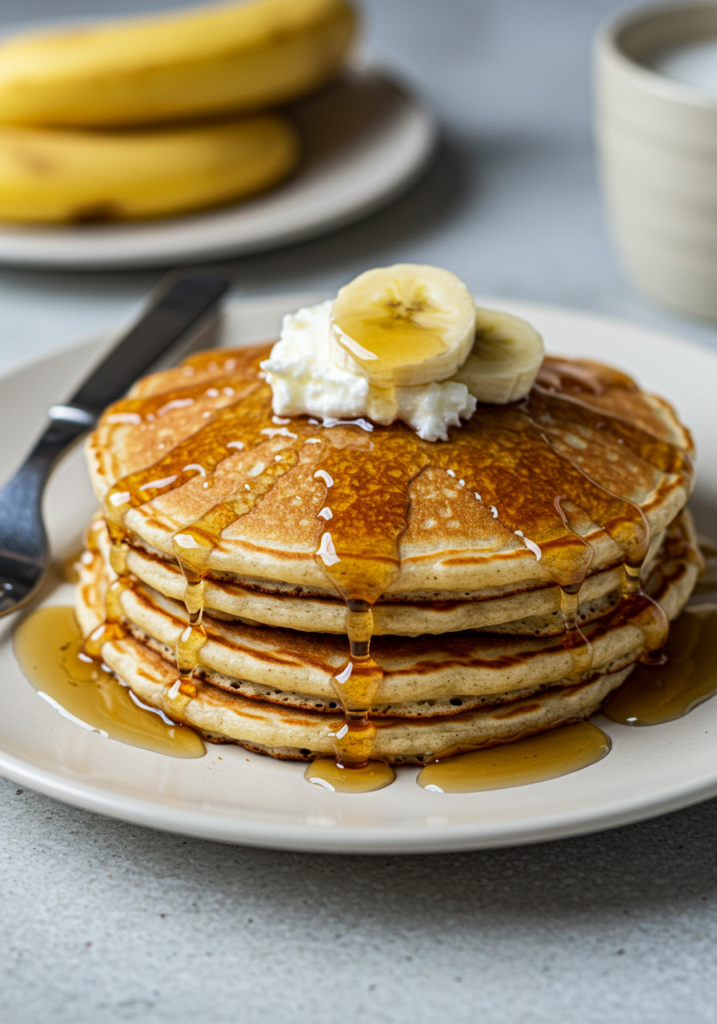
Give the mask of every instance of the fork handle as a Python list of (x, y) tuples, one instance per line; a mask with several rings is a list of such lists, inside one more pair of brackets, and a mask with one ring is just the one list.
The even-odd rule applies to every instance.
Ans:
[(94, 426), (95, 418), (90, 414), (80, 415), (82, 410), (67, 406), (54, 406), (50, 411), (51, 421), (17, 472), (0, 492), (0, 518), (4, 522), (3, 541), (0, 556), (8, 555), (21, 565), (26, 564), (29, 573), (46, 567), (48, 560), (48, 546), (42, 515), (42, 496), (46, 482), (56, 462), (79, 438)]

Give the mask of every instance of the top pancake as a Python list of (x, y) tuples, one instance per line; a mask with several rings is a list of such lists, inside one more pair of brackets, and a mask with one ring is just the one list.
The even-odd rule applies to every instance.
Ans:
[[(94, 488), (116, 528), (125, 531), (129, 542), (173, 560), (175, 534), (208, 573), (274, 587), (283, 584), (373, 601), (382, 594), (401, 596), (540, 586), (557, 581), (564, 587), (625, 560), (639, 562), (646, 549), (645, 521), (659, 534), (684, 506), (690, 490), (690, 437), (666, 402), (641, 392), (629, 378), (607, 367), (584, 361), (548, 359), (527, 401), (504, 406), (479, 406), (470, 422), (450, 430), (448, 442), (424, 442), (401, 422), (367, 432), (355, 425), (322, 426), (301, 417), (281, 421), (272, 416), (270, 387), (260, 377), (259, 364), (270, 349), (217, 350), (194, 356), (178, 368), (143, 378), (126, 399), (108, 409), (86, 447)], [(327, 558), (316, 557), (320, 544)]]

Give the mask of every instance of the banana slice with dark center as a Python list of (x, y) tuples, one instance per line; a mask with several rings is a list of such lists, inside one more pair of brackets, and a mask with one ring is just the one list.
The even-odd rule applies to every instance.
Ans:
[(475, 333), (475, 303), (467, 287), (457, 276), (442, 268), (412, 264), (398, 264), (367, 271), (340, 289), (332, 308), (330, 349), (333, 362), (342, 369), (365, 377), (373, 386), (386, 389), (424, 385), (451, 377), (465, 361), (473, 344)]

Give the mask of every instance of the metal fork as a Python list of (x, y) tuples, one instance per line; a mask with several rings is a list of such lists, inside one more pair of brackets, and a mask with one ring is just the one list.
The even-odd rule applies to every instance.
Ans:
[(0, 617), (13, 612), (31, 599), (42, 584), (50, 564), (50, 552), (42, 514), (42, 497), (47, 480), (60, 457), (95, 425), (104, 407), (122, 397), (139, 376), (174, 360), (191, 345), (230, 285), (224, 276), (202, 273), (193, 273), (172, 280), (160, 289), (139, 320), (123, 337), (85, 380), (65, 404), (53, 405), (48, 412), (50, 422), (18, 471), (0, 491)]

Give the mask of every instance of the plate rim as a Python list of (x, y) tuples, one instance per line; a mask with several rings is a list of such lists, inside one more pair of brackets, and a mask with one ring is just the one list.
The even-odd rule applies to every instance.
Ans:
[[(712, 771), (661, 789), (655, 794), (635, 794), (594, 810), (591, 806), (574, 813), (540, 813), (514, 821), (427, 824), (415, 825), (350, 826), (279, 822), (238, 815), (223, 815), (212, 809), (197, 811), (152, 799), (144, 799), (73, 779), (0, 749), (0, 773), (12, 781), (76, 807), (143, 826), (214, 841), (305, 852), (380, 854), (417, 854), (517, 846), (587, 834), (638, 822), (701, 802), (717, 794), (717, 757)], [(592, 321), (606, 327), (615, 326), (639, 333), (645, 339), (656, 338), (686, 346), (717, 361), (717, 352), (696, 341), (599, 313), (517, 299), (480, 296), (479, 301), (530, 315), (542, 314)], [(101, 347), (117, 331), (115, 326), (22, 361), (0, 375), (3, 382), (39, 368), (48, 361), (69, 352)], [(286, 292), (244, 299), (235, 297), (226, 304), (231, 308), (269, 311), (303, 300), (316, 301), (321, 292)], [(611, 731), (629, 728), (610, 723)]]
[[(575, 837), (637, 823), (697, 804), (717, 795), (717, 766), (713, 777), (696, 786), (686, 783), (675, 787), (648, 805), (635, 797), (616, 804), (610, 813), (595, 811), (570, 820), (544, 816), (486, 828), (478, 836), (474, 825), (442, 825), (433, 832), (425, 826), (351, 827), (281, 824), (268, 821), (255, 821), (169, 807), (161, 803), (118, 794), (88, 784), (66, 779), (44, 769), (33, 767), (0, 749), (0, 773), (14, 782), (70, 805), (119, 820), (166, 832), (230, 844), (311, 853), (378, 855), (402, 854), (407, 855), (505, 848)], [(371, 794), (359, 794), (351, 798), (367, 797)]]

